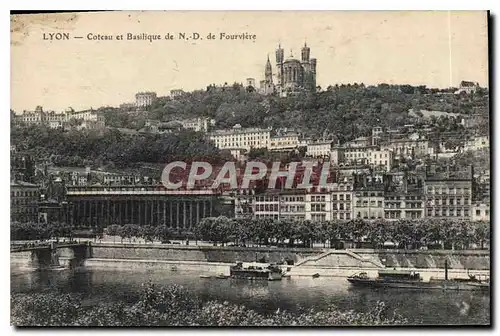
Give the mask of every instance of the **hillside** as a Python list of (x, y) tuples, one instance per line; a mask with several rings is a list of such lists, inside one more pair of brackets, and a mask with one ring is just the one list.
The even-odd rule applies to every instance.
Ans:
[(477, 114), (488, 115), (488, 92), (484, 89), (473, 95), (453, 95), (453, 89), (447, 90), (428, 89), (424, 87), (414, 87), (407, 85), (393, 85), (381, 84), (377, 86), (353, 85), (329, 86), (326, 90), (316, 93), (305, 93), (292, 97), (263, 96), (247, 90), (237, 83), (224, 89), (191, 92), (175, 98), (161, 97), (144, 113), (137, 115), (126, 114), (118, 109), (104, 110), (108, 126), (140, 128), (146, 118), (166, 121), (204, 116), (215, 119), (217, 128), (227, 128), (237, 124), (247, 127), (297, 128), (307, 136), (320, 137), (327, 133), (337, 135), (341, 142), (369, 134), (373, 126), (396, 127), (411, 123), (418, 124), (422, 118), (409, 115), (408, 110), (413, 108), (416, 112), (421, 109), (457, 113), (466, 115)]

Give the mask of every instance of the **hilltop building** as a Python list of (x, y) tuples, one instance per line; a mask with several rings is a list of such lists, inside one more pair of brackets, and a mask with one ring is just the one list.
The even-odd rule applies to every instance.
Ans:
[(467, 94), (475, 93), (479, 88), (480, 87), (478, 83), (477, 82), (465, 81), (461, 81), (459, 88), (455, 93), (455, 94), (459, 94), (463, 92), (464, 92)]
[(80, 121), (80, 127), (87, 128), (103, 128), (105, 125), (105, 118), (94, 110), (75, 111), (71, 108), (66, 109), (64, 112), (58, 113), (54, 111), (44, 111), (42, 106), (37, 106), (34, 111), (23, 111), (23, 113), (19, 115), (12, 115), (15, 124), (27, 126), (36, 125), (46, 125), (53, 128), (65, 127), (73, 121), (71, 120)]
[(136, 99), (136, 106), (139, 107), (145, 107), (150, 106), (156, 101), (157, 95), (155, 92), (140, 92), (135, 95)]
[[(297, 93), (303, 91), (316, 91), (316, 74), (317, 58), (310, 58), (310, 49), (305, 42), (301, 50), (301, 59), (294, 58), (292, 51), (289, 57), (285, 59), (284, 54), (284, 49), (279, 45), (275, 53), (276, 57), (276, 68), (273, 75), (271, 62), (268, 56), (264, 71), (264, 80), (260, 80), (260, 85), (258, 89), (259, 93), (267, 95), (272, 94), (278, 94), (281, 96), (285, 96)], [(251, 87), (256, 87), (253, 78), (247, 78), (247, 89)]]

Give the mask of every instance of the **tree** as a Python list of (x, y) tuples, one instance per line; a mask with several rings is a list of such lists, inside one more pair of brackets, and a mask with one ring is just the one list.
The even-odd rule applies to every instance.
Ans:
[(391, 222), (383, 220), (377, 220), (370, 224), (370, 229), (369, 227), (367, 238), (373, 246), (375, 248), (382, 248), (385, 242), (392, 241), (394, 234), (394, 227)]
[(484, 247), (484, 243), (490, 240), (490, 233), (491, 225), (489, 221), (480, 221), (476, 223), (474, 223), (475, 227), (475, 238), (474, 240), (480, 244), (481, 249), (485, 248)]
[(335, 219), (328, 222), (327, 230), (326, 234), (328, 238), (330, 244), (330, 248), (334, 247), (336, 248), (337, 244), (340, 239), (340, 229), (339, 220)]
[(111, 225), (107, 228), (107, 234), (113, 236), (113, 243), (115, 242), (115, 238), (118, 234), (119, 235), (120, 230), (120, 226), (115, 224)]
[(154, 235), (155, 237), (162, 242), (166, 242), (167, 241), (173, 237), (173, 233), (171, 229), (164, 225), (160, 225), (156, 227), (155, 226)]
[(359, 246), (364, 236), (365, 237), (368, 233), (368, 228), (367, 221), (365, 221), (359, 218), (356, 218), (356, 219), (348, 221), (346, 224), (346, 229), (349, 234), (350, 237), (356, 246)]
[(140, 235), (145, 241), (147, 243), (148, 241), (153, 242), (156, 235), (156, 227), (149, 225), (145, 225), (147, 226), (140, 227), (139, 233)]
[(140, 228), (138, 225), (130, 224), (126, 224), (128, 225), (121, 226), (119, 230), (118, 234), (121, 238), (122, 243), (123, 243), (123, 239), (128, 238), (130, 243), (133, 236), (134, 237), (138, 237), (140, 234)]

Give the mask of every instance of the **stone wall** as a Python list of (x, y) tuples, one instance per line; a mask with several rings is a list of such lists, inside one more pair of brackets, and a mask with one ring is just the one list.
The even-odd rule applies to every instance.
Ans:
[(116, 244), (103, 243), (99, 244), (92, 244), (92, 258), (105, 259), (125, 259), (148, 260), (192, 261), (216, 262), (225, 263), (233, 263), (237, 261), (246, 262), (252, 262), (265, 257), (266, 262), (276, 263), (285, 260), (291, 260), (295, 263), (304, 258), (314, 255), (318, 255), (324, 252), (320, 249), (290, 249), (247, 247), (246, 248), (234, 247), (191, 246), (174, 246), (138, 244)]
[(478, 250), (462, 251), (436, 250), (420, 251), (360, 249), (352, 250), (331, 250), (295, 248), (231, 247), (195, 246), (176, 246), (136, 244), (103, 244), (92, 244), (92, 258), (105, 259), (118, 259), (172, 261), (193, 261), (223, 263), (233, 263), (237, 261), (250, 262), (265, 258), (266, 262), (276, 263), (286, 260), (293, 260), (293, 264), (311, 267), (345, 267), (354, 268), (358, 267), (365, 268), (396, 267), (425, 269), (444, 268), (444, 262), (448, 259), (448, 268), (453, 269), (465, 269), (490, 270), (490, 251)]
[(402, 250), (355, 250), (356, 254), (366, 258), (370, 258), (375, 261), (378, 261), (387, 267), (392, 267), (417, 268), (421, 269), (430, 268), (445, 268), (445, 260), (447, 260), (449, 269), (465, 269), (486, 270), (490, 270), (490, 251), (484, 250), (454, 250), (456, 251), (446, 250), (408, 251)]

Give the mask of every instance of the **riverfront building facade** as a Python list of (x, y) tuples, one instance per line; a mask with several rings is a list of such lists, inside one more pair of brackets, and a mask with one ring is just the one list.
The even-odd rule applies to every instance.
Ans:
[[(68, 201), (71, 205), (71, 214), (68, 219), (73, 226), (80, 227), (108, 226), (114, 224), (123, 225), (127, 224), (148, 225), (165, 225), (172, 228), (190, 232), (202, 218), (224, 214), (224, 201), (219, 198), (220, 195), (211, 190), (199, 190), (189, 191), (167, 190), (161, 185), (154, 185), (126, 186), (68, 186), (67, 195)], [(232, 203), (229, 208), (234, 209)]]
[(32, 222), (37, 222), (38, 218), (38, 203), (40, 195), (39, 186), (31, 183), (20, 181), (12, 181), (10, 185), (11, 198), (10, 196), (11, 204), (11, 221)]

